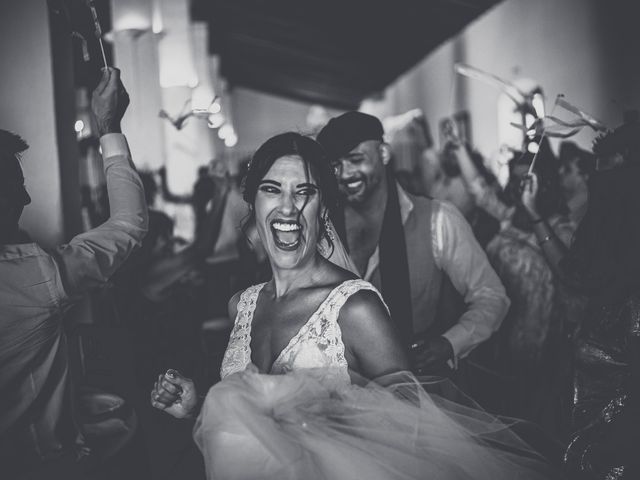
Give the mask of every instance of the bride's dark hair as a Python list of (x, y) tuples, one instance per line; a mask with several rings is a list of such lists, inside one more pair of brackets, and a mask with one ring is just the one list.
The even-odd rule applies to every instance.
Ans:
[[(307, 178), (313, 177), (317, 183), (320, 191), (322, 203), (327, 209), (329, 216), (337, 230), (341, 234), (342, 216), (339, 206), (339, 194), (337, 181), (334, 172), (322, 146), (310, 137), (294, 132), (288, 132), (272, 137), (259, 147), (252, 157), (242, 184), (243, 198), (251, 208), (246, 224), (254, 220), (254, 206), (259, 184), (276, 160), (285, 156), (299, 156), (304, 163)], [(325, 238), (332, 250), (333, 244), (323, 222), (320, 218), (320, 233), (319, 240)], [(303, 213), (304, 205), (299, 214)]]

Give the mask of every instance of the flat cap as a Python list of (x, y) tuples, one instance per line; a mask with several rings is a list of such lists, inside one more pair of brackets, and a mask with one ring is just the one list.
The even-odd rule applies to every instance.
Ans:
[(371, 115), (356, 111), (351, 111), (331, 119), (323, 129), (317, 134), (317, 141), (322, 145), (330, 160), (334, 160), (347, 154), (363, 141), (372, 140), (383, 141), (384, 130), (382, 124), (379, 119)]

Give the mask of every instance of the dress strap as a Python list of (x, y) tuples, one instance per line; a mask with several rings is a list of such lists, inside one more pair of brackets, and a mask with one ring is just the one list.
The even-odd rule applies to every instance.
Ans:
[(251, 360), (250, 341), (251, 343), (251, 325), (259, 294), (265, 283), (249, 287), (241, 293), (237, 308), (237, 313), (227, 348), (225, 352), (220, 371), (221, 379), (235, 372), (244, 370), (250, 364)]
[(249, 287), (241, 293), (237, 306), (237, 314), (234, 323), (234, 329), (244, 328), (251, 323), (256, 306), (258, 297), (260, 292), (266, 283), (254, 285)]

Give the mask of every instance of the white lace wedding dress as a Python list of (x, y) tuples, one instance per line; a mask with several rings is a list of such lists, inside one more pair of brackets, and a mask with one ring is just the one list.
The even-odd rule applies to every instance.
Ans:
[(292, 479), (368, 480), (411, 479), (548, 479), (556, 476), (541, 458), (497, 419), (476, 408), (451, 402), (437, 395), (427, 393), (420, 382), (407, 371), (360, 386), (351, 383), (339, 325), (337, 321), (340, 309), (351, 295), (362, 289), (377, 291), (370, 283), (360, 280), (349, 280), (336, 287), (278, 356), (269, 375), (261, 374), (251, 362), (251, 323), (259, 294), (264, 284), (250, 287), (241, 295), (236, 319), (221, 369), (222, 381), (210, 389), (194, 430), (194, 437), (205, 458), (208, 479)]

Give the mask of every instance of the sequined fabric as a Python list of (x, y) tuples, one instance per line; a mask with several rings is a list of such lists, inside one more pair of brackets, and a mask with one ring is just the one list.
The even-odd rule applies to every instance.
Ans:
[(628, 398), (630, 376), (629, 363), (631, 339), (640, 337), (640, 293), (631, 297), (622, 304), (600, 308), (587, 317), (578, 336), (575, 352), (575, 368), (573, 388), (573, 413), (572, 418), (574, 434), (565, 455), (565, 462), (571, 470), (583, 473), (589, 478), (611, 480), (623, 478), (624, 465), (610, 465), (603, 471), (597, 471), (592, 465), (592, 452), (603, 439), (609, 425), (624, 411)]

